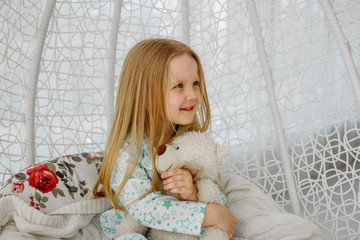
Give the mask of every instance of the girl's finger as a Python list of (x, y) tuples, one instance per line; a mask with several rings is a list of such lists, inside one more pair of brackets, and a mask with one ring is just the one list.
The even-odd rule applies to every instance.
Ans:
[(176, 193), (181, 194), (185, 192), (186, 193), (184, 189), (185, 188), (180, 187), (178, 188), (174, 188), (170, 190), (168, 190), (172, 193)]
[(193, 180), (191, 175), (181, 174), (177, 174), (179, 175), (175, 175), (167, 178), (163, 182), (164, 185), (172, 182), (181, 181), (187, 182), (188, 184), (193, 183)]
[(185, 169), (174, 169), (172, 170), (166, 171), (161, 174), (161, 178), (168, 178), (178, 175), (189, 175), (187, 174), (191, 175), (189, 171)]
[(170, 190), (178, 188), (182, 188), (185, 191), (191, 191), (193, 187), (193, 183), (189, 181), (180, 180), (176, 181), (166, 180), (169, 182), (164, 183), (164, 189), (166, 190)]
[(184, 186), (183, 182), (171, 182), (173, 183), (164, 184), (164, 189), (167, 190), (181, 187), (185, 187)]
[(163, 181), (164, 186), (165, 185), (173, 182), (181, 181), (185, 181), (184, 180), (183, 176), (176, 175), (171, 177), (170, 177)]
[(166, 171), (161, 174), (161, 178), (168, 178), (178, 174), (179, 170), (180, 169), (173, 169), (175, 170)]

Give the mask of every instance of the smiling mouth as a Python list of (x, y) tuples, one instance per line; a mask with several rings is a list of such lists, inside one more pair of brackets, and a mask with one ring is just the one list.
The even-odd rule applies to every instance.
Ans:
[(194, 107), (191, 106), (191, 107), (180, 108), (180, 110), (185, 110), (186, 111), (193, 110)]

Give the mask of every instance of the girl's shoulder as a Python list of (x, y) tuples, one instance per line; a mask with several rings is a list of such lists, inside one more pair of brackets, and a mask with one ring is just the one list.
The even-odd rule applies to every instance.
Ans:
[[(151, 158), (150, 143), (148, 138), (145, 134), (142, 140), (142, 141), (142, 143), (140, 153), (140, 157), (138, 163), (139, 164), (143, 165), (145, 167), (150, 169), (151, 167)], [(126, 137), (119, 153), (119, 158), (129, 158), (132, 154), (130, 153), (134, 152), (135, 154), (136, 150), (131, 150), (130, 148), (130, 144), (131, 142), (130, 137)]]
[[(143, 150), (148, 151), (150, 150), (150, 142), (147, 136), (145, 135), (144, 135), (142, 140), (142, 144), (141, 148), (142, 150), (143, 152)], [(131, 139), (129, 136), (126, 136), (124, 140), (123, 144), (121, 148), (124, 151), (130, 151)], [(135, 145), (137, 145), (137, 141)]]

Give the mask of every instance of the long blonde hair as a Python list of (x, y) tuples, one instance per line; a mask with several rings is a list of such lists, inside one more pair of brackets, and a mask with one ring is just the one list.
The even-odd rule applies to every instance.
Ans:
[[(183, 54), (187, 54), (193, 57), (197, 63), (202, 101), (197, 116), (190, 125), (176, 126), (176, 134), (180, 134), (185, 131), (206, 131), (210, 124), (210, 111), (208, 99), (202, 67), (198, 57), (189, 47), (179, 41), (166, 39), (149, 39), (137, 43), (129, 52), (123, 64), (116, 100), (115, 113), (111, 130), (108, 138), (104, 156), (104, 160), (96, 183), (92, 191), (95, 196), (99, 197), (105, 195), (109, 200), (115, 209), (124, 210), (117, 202), (120, 192), (136, 167), (140, 154), (144, 135), (148, 136), (150, 146), (153, 171), (153, 179), (152, 186), (147, 194), (159, 188), (159, 179), (154, 166), (155, 160), (154, 144), (156, 135), (156, 126), (169, 120), (167, 110), (167, 97), (169, 76), (168, 67), (170, 60), (174, 57)], [(120, 149), (124, 142), (126, 136), (130, 137), (130, 148), (133, 153), (128, 165), (124, 179), (118, 188), (115, 192), (111, 189), (111, 179)], [(160, 136), (159, 144), (164, 140), (165, 130), (164, 128)], [(99, 189), (102, 184), (102, 190)]]

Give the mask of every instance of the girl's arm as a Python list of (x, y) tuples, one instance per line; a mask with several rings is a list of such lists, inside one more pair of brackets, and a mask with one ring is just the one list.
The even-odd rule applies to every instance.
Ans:
[(203, 227), (215, 226), (226, 232), (230, 239), (233, 239), (235, 231), (235, 229), (237, 221), (236, 219), (225, 206), (216, 204), (212, 204), (211, 203), (207, 204), (204, 220), (202, 224)]
[[(191, 174), (188, 170), (184, 169), (175, 169), (170, 171), (164, 172), (161, 176), (164, 180), (163, 182), (165, 190), (168, 190), (173, 193), (178, 193), (182, 199), (190, 201), (198, 201), (198, 197), (197, 195), (198, 191), (195, 184), (193, 183), (193, 179)], [(219, 228), (228, 234), (229, 238), (232, 239), (234, 235), (237, 220), (224, 205), (212, 204), (208, 203), (206, 209), (204, 219), (202, 225), (202, 227), (214, 226)], [(219, 202), (225, 204), (226, 197), (222, 194), (219, 194)]]
[[(129, 213), (140, 223), (148, 227), (169, 231), (197, 235), (201, 235), (202, 229), (202, 223), (205, 215), (206, 207), (205, 203), (185, 201), (179, 201), (175, 198), (170, 196), (164, 196), (159, 192), (155, 191), (145, 196), (142, 196), (147, 193), (151, 187), (152, 183), (151, 177), (151, 160), (146, 158), (140, 159), (128, 181), (126, 183), (119, 196), (119, 203), (126, 208)], [(121, 183), (123, 178), (124, 177), (129, 156), (126, 152), (122, 152), (120, 155), (114, 170), (112, 178), (112, 187), (115, 191)]]

